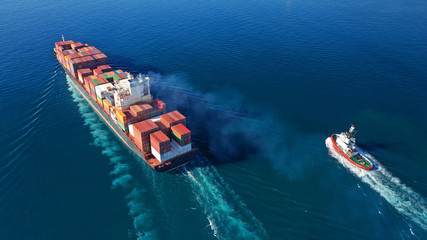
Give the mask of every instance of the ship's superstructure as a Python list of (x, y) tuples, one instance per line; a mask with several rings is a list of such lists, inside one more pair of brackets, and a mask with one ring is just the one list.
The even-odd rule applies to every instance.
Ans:
[(343, 132), (339, 134), (334, 134), (331, 136), (331, 140), (334, 147), (337, 152), (344, 157), (349, 161), (355, 165), (363, 169), (370, 170), (374, 167), (370, 160), (366, 158), (366, 157), (359, 153), (356, 146), (356, 137), (355, 139), (356, 131), (354, 125), (351, 126), (348, 132)]
[(190, 160), (185, 158), (196, 151), (191, 145), (191, 131), (186, 128), (186, 117), (177, 111), (166, 113), (166, 104), (157, 98), (153, 99), (150, 90), (150, 77), (140, 74), (136, 77), (129, 73), (121, 70), (113, 70), (107, 63), (107, 56), (93, 46), (76, 42), (63, 40), (55, 43), (54, 51), (58, 60), (66, 71), (73, 79), (73, 84), (89, 103), (128, 147), (147, 162), (152, 168), (158, 171), (167, 171), (185, 164)]

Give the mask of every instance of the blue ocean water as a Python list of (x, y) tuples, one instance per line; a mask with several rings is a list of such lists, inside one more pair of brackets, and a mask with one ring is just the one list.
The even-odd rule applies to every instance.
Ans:
[[(427, 86), (427, 3), (418, 0), (400, 1), (269, 0), (265, 1), (54, 1), (2, 1), (0, 20), (0, 119), (3, 129), (0, 142), (0, 239), (16, 240), (31, 239), (425, 239), (427, 235), (427, 160), (426, 156)], [(52, 52), (54, 42), (59, 41), (62, 33), (66, 38), (96, 46), (107, 55), (112, 66), (136, 73), (149, 71), (157, 74), (152, 83), (153, 93), (166, 102), (168, 110), (178, 109), (187, 116), (187, 122), (193, 133), (193, 143), (201, 149), (194, 162), (174, 173), (155, 173), (131, 154), (109, 130), (73, 88)], [(352, 168), (328, 151), (324, 141), (332, 134), (346, 130), (352, 122), (359, 130), (358, 145), (380, 165), (377, 172), (368, 173)]]

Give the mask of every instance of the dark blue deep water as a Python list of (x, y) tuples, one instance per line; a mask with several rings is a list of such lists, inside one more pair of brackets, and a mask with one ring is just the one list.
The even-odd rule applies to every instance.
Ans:
[[(7, 1), (0, 2), (0, 121), (2, 128), (0, 140), (0, 240), (129, 239), (427, 239), (427, 2), (420, 0), (361, 0), (357, 1), (343, 0), (189, 1), (135, 1)], [(75, 91), (52, 53), (54, 42), (59, 41), (62, 34), (68, 39), (90, 44), (106, 53), (112, 66), (136, 73), (150, 71), (162, 76), (152, 80), (152, 92), (166, 102), (168, 110), (177, 109), (186, 115), (188, 124), (193, 133), (193, 142), (201, 151), (191, 165), (174, 173), (155, 173), (126, 149)], [(352, 168), (329, 154), (324, 141), (332, 134), (346, 130), (352, 122), (360, 131), (357, 143), (379, 164), (378, 171), (368, 173)]]

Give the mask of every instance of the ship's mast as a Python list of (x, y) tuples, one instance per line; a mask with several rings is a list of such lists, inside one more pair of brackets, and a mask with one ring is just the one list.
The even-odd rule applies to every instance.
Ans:
[(64, 36), (62, 34), (62, 41), (65, 42)]

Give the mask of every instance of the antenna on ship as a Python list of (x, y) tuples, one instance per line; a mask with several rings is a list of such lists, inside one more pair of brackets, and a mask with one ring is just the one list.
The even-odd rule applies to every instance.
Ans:
[(65, 42), (64, 36), (62, 34), (62, 41)]

